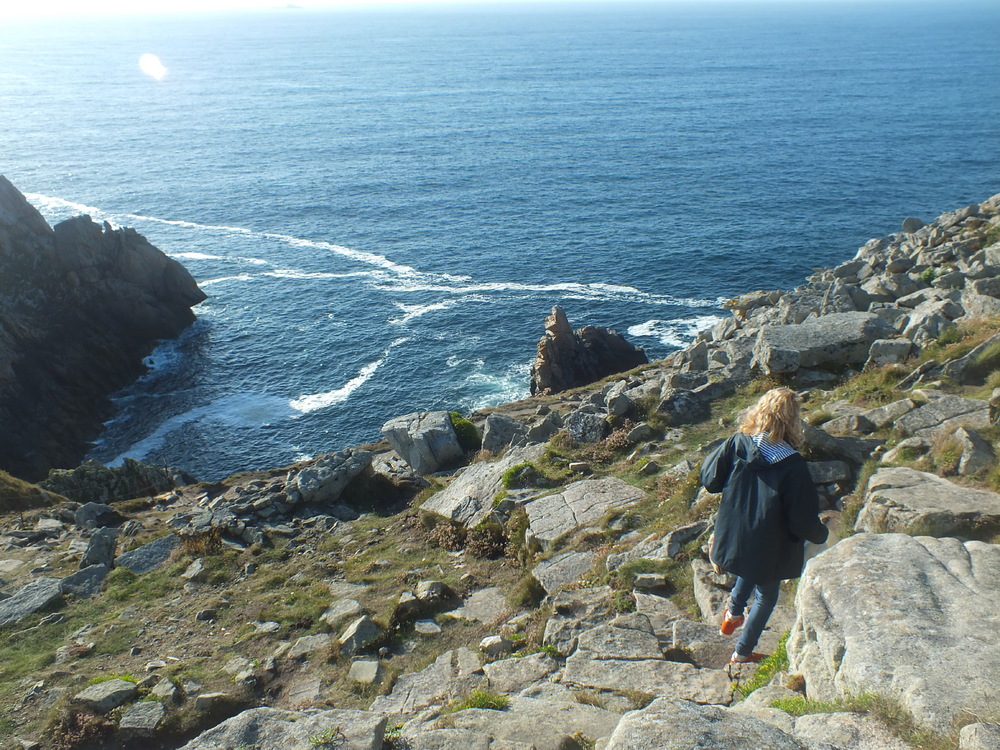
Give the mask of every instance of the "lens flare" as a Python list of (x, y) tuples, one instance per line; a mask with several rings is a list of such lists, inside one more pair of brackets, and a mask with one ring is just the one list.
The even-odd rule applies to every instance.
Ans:
[(145, 74), (156, 80), (162, 80), (168, 74), (168, 69), (164, 66), (159, 57), (153, 54), (147, 53), (141, 56), (138, 61), (141, 71)]

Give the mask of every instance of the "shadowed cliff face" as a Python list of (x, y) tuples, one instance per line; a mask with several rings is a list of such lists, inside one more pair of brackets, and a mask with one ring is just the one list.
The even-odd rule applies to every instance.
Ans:
[(75, 466), (83, 456), (87, 441), (95, 437), (112, 408), (107, 396), (143, 373), (142, 360), (160, 339), (175, 337), (196, 318), (190, 308), (207, 298), (184, 267), (155, 248), (134, 230), (98, 225), (85, 215), (60, 223), (53, 230), (9, 181), (0, 175), (0, 426), (0, 468), (27, 479), (40, 479), (50, 468)]

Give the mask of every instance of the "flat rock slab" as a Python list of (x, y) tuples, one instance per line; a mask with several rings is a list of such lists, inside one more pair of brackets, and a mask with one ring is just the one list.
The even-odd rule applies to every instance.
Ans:
[(830, 364), (863, 363), (867, 361), (870, 347), (874, 341), (896, 335), (896, 330), (882, 318), (868, 312), (844, 312), (825, 315), (792, 325), (764, 326), (758, 335), (754, 350), (755, 363), (767, 374), (797, 371), (800, 367), (809, 368)]
[(987, 427), (990, 423), (988, 402), (975, 399), (947, 395), (931, 400), (927, 403), (895, 419), (895, 426), (906, 434), (932, 438), (936, 433), (958, 427), (977, 428)]
[(871, 692), (899, 701), (919, 722), (947, 735), (957, 713), (964, 710), (980, 716), (995, 712), (995, 677), (1000, 671), (1000, 566), (1000, 546), (973, 541), (962, 543), (956, 539), (863, 533), (843, 540), (807, 563), (796, 597), (797, 617), (787, 644), (791, 672), (804, 675), (809, 699), (830, 700)]
[(343, 598), (353, 598), (362, 594), (368, 591), (370, 587), (366, 585), (353, 583), (345, 581), (329, 581), (328, 584), (331, 596), (338, 599)]
[(669, 698), (658, 698), (645, 708), (625, 715), (611, 736), (604, 750), (691, 750), (695, 748), (710, 748), (714, 750), (746, 750), (753, 748), (772, 750), (803, 750), (801, 745), (785, 733), (764, 721), (716, 706), (706, 706)]
[[(484, 746), (491, 750), (503, 747), (532, 748), (566, 748), (581, 747), (572, 737), (578, 734), (593, 740), (609, 735), (621, 718), (620, 714), (589, 705), (575, 702), (554, 702), (539, 699), (514, 697), (507, 710), (468, 709), (449, 715), (449, 722), (455, 730), (470, 732), (470, 737), (489, 737), (489, 744)], [(404, 739), (420, 742), (423, 725), (415, 723), (404, 728)], [(438, 745), (414, 745), (410, 745), (437, 749)]]
[(57, 578), (46, 577), (34, 580), (8, 599), (0, 601), (0, 627), (18, 622), (26, 616), (50, 606), (60, 598), (62, 593), (62, 580)]
[(556, 672), (559, 668), (559, 663), (546, 654), (538, 653), (523, 657), (504, 659), (485, 664), (483, 668), (488, 680), (490, 690), (509, 695), (513, 695), (539, 683), (547, 682), (548, 677)]
[(507, 614), (509, 608), (506, 603), (506, 598), (502, 590), (496, 587), (488, 587), (475, 592), (466, 600), (462, 606), (450, 612), (444, 613), (443, 617), (451, 617), (457, 619), (463, 619), (491, 624), (496, 622)]
[(73, 702), (98, 713), (103, 714), (122, 705), (134, 697), (137, 693), (137, 687), (135, 683), (119, 679), (111, 679), (91, 686), (74, 696)]
[(143, 734), (155, 732), (166, 715), (166, 709), (160, 701), (141, 701), (134, 704), (127, 709), (119, 723), (119, 729)]
[(592, 652), (580, 649), (568, 657), (562, 679), (562, 683), (581, 687), (612, 691), (632, 690), (706, 704), (727, 705), (732, 702), (733, 696), (729, 677), (724, 670), (699, 668), (687, 663), (668, 661), (664, 659), (631, 660), (600, 658)]
[(467, 697), (473, 690), (485, 687), (486, 683), (478, 655), (466, 648), (461, 648), (443, 653), (431, 665), (419, 672), (401, 675), (396, 681), (390, 694), (377, 697), (370, 706), (370, 711), (387, 715), (396, 720), (405, 719), (430, 706), (442, 706), (455, 699)]
[(70, 594), (81, 599), (91, 598), (99, 593), (102, 582), (111, 570), (107, 565), (91, 565), (63, 579), (61, 587), (64, 594)]
[(539, 563), (531, 570), (532, 574), (545, 590), (549, 594), (576, 583), (592, 569), (597, 554), (592, 551), (567, 551)]
[(577, 648), (577, 638), (581, 633), (608, 622), (613, 618), (611, 604), (613, 593), (609, 586), (558, 591), (552, 598), (553, 613), (546, 624), (543, 639), (544, 643), (555, 646), (564, 657), (570, 654)]
[(325, 633), (308, 636), (299, 637), (292, 646), (287, 655), (289, 658), (294, 659), (308, 656), (320, 650), (328, 648), (332, 642), (332, 637)]
[(529, 534), (545, 548), (550, 547), (553, 542), (561, 536), (581, 527), (596, 525), (608, 512), (624, 509), (647, 497), (645, 492), (615, 477), (594, 480), (582, 480), (568, 485), (561, 492), (539, 498), (528, 503), (525, 508), (529, 518)]
[(174, 550), (179, 546), (180, 540), (176, 534), (170, 534), (118, 556), (115, 560), (116, 567), (124, 567), (137, 574), (141, 574), (151, 571), (167, 561)]
[(432, 496), (422, 505), (422, 509), (445, 517), (469, 527), (473, 527), (489, 514), (493, 507), (494, 498), (504, 489), (503, 476), (509, 469), (522, 463), (537, 460), (544, 451), (544, 446), (531, 446), (511, 450), (499, 461), (474, 463), (465, 469), (442, 491)]
[(291, 707), (304, 707), (322, 700), (323, 696), (322, 684), (319, 678), (311, 677), (307, 677), (288, 686), (282, 696), (284, 704)]
[(337, 747), (343, 750), (380, 750), (383, 746), (383, 738), (387, 721), (385, 717), (371, 712), (351, 710), (336, 710), (305, 713), (271, 708), (255, 708), (241, 713), (205, 732), (183, 746), (182, 750), (218, 750), (222, 748), (256, 747), (265, 748), (304, 748), (321, 747), (324, 739), (329, 737), (328, 747)]
[(332, 603), (323, 614), (320, 619), (332, 628), (336, 628), (348, 620), (354, 620), (364, 612), (362, 605), (357, 601), (353, 599), (342, 599)]
[(622, 628), (612, 624), (600, 626), (584, 632), (578, 638), (578, 650), (587, 650), (597, 659), (636, 660), (663, 659), (663, 653), (659, 641), (652, 631), (646, 618), (640, 616), (645, 622), (647, 629)]
[(855, 524), (855, 530), (877, 533), (896, 532), (914, 535), (970, 537), (977, 528), (1000, 527), (1000, 494), (956, 485), (937, 475), (904, 467), (888, 467), (880, 469), (870, 478), (864, 504)]

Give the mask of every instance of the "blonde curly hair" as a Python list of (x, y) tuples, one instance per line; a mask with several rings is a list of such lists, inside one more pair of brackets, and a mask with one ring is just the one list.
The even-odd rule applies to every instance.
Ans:
[(750, 436), (765, 432), (769, 440), (773, 442), (784, 441), (797, 448), (803, 440), (803, 430), (800, 417), (801, 409), (801, 398), (796, 393), (785, 386), (768, 390), (743, 416), (739, 431)]

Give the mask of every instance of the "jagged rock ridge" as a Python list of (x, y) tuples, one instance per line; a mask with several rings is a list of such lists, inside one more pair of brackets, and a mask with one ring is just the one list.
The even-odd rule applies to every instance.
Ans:
[(183, 266), (162, 253), (133, 229), (96, 224), (87, 215), (70, 219), (50, 228), (42, 216), (6, 178), (0, 176), (0, 425), (0, 468), (27, 479), (41, 478), (51, 467), (75, 467), (111, 409), (107, 397), (143, 372), (142, 361), (158, 340), (175, 337), (195, 319), (191, 307), (207, 298)]

